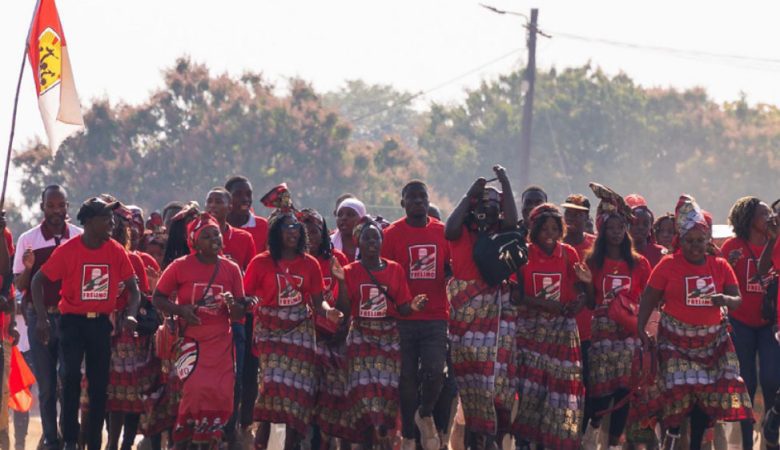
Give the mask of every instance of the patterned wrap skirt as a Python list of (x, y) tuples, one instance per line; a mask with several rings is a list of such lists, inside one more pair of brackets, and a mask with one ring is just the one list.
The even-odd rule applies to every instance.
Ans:
[(190, 325), (181, 341), (175, 366), (177, 377), (181, 384), (181, 400), (178, 406), (178, 414), (173, 432), (173, 439), (176, 443), (188, 441), (194, 444), (213, 444), (221, 439), (225, 425), (231, 416), (233, 409), (235, 374), (233, 340), (228, 325), (210, 325), (196, 326)]
[(452, 308), (450, 332), (453, 366), (467, 428), (476, 433), (494, 435), (508, 432), (511, 425), (511, 414), (517, 392), (516, 363), (516, 330), (517, 308), (510, 303), (510, 289), (506, 286), (491, 287), (479, 280), (467, 281), (452, 279), (448, 284), (447, 289)]
[(349, 412), (349, 405), (347, 397), (347, 379), (346, 346), (344, 336), (326, 337), (318, 335), (317, 348), (317, 369), (318, 389), (315, 406), (315, 421), (320, 428), (321, 432), (327, 435), (343, 438), (350, 437), (351, 424), (348, 416)]
[(659, 372), (663, 401), (662, 422), (667, 427), (678, 427), (697, 404), (709, 417), (711, 421), (737, 421), (752, 418), (750, 399), (740, 373), (738, 359), (725, 322), (709, 326), (691, 325), (678, 320), (662, 312), (658, 334)]
[(135, 336), (122, 326), (119, 333), (112, 337), (111, 350), (111, 358), (106, 408), (108, 412), (141, 413), (145, 410), (143, 399), (151, 390), (160, 370), (160, 362), (154, 355), (151, 336)]
[(592, 398), (608, 397), (621, 388), (628, 389), (631, 385), (631, 375), (633, 359), (637, 349), (641, 347), (641, 342), (638, 337), (634, 335), (634, 330), (628, 331), (607, 316), (607, 305), (601, 305), (594, 312), (592, 322), (592, 331), (591, 346), (589, 352), (589, 386), (587, 386), (587, 395)]
[(351, 429), (347, 440), (361, 443), (377, 429), (391, 430), (395, 428), (399, 405), (400, 355), (400, 339), (395, 319), (355, 319), (352, 323), (346, 342), (347, 378), (347, 394), (350, 408), (349, 417)]
[(513, 424), (513, 430), (521, 439), (551, 448), (564, 450), (580, 448), (579, 430), (583, 415), (585, 389), (582, 378), (582, 366), (579, 336), (575, 319), (546, 313), (538, 310), (521, 306), (517, 326), (519, 397), (518, 413)]
[(254, 421), (285, 424), (301, 434), (305, 434), (311, 422), (317, 388), (317, 382), (315, 329), (311, 314), (306, 305), (302, 303), (291, 307), (263, 306), (256, 309), (253, 340), (254, 350), (259, 360), (258, 382), (259, 390), (254, 409)]
[(160, 360), (160, 370), (148, 394), (144, 396), (144, 412), (141, 416), (139, 428), (145, 436), (152, 436), (173, 428), (178, 414), (178, 405), (181, 399), (181, 383), (176, 374), (174, 359)]

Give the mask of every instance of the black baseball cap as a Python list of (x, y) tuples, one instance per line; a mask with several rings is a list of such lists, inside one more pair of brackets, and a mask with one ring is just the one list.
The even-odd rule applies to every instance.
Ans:
[(108, 202), (98, 197), (92, 197), (83, 202), (77, 215), (77, 220), (83, 225), (91, 218), (105, 215), (109, 215), (113, 213), (113, 211), (121, 207), (121, 203), (117, 201), (112, 202)]

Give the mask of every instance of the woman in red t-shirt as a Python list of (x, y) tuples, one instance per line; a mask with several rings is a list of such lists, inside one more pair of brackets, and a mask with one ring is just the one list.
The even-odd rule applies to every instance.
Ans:
[(676, 224), (680, 251), (666, 257), (654, 269), (641, 300), (638, 322), (640, 338), (646, 350), (651, 352), (653, 344), (645, 329), (651, 312), (663, 302), (661, 317), (658, 331), (659, 373), (663, 399), (662, 423), (667, 430), (664, 448), (672, 448), (679, 438), (680, 426), (686, 415), (691, 417), (690, 449), (700, 449), (705, 429), (716, 421), (740, 421), (751, 417), (751, 402), (745, 386), (739, 374), (739, 363), (729, 334), (723, 308), (735, 309), (739, 307), (741, 299), (737, 280), (731, 267), (725, 259), (706, 254), (710, 238), (709, 227), (699, 207), (690, 196), (681, 196), (676, 209)]
[(176, 259), (163, 272), (153, 297), (154, 304), (162, 313), (174, 315), (178, 318), (177, 330), (182, 337), (177, 346), (174, 366), (181, 396), (173, 432), (173, 440), (178, 448), (212, 448), (219, 445), (226, 423), (232, 415), (235, 377), (233, 355), (233, 343), (230, 322), (244, 316), (246, 303), (240, 269), (235, 263), (219, 255), (222, 241), (218, 222), (205, 212), (188, 225), (188, 240), (194, 253)]
[[(530, 242), (528, 250), (528, 263), (518, 272), (517, 289), (513, 289), (513, 299), (519, 306), (516, 334), (518, 356), (516, 385), (519, 390), (519, 404), (512, 430), (519, 440), (545, 447), (566, 450), (580, 448), (580, 424), (583, 418), (585, 388), (583, 383), (580, 344), (575, 317), (585, 305), (585, 283), (590, 283), (588, 270), (580, 263), (576, 250), (567, 244), (562, 243), (563, 225), (561, 213), (554, 204), (545, 203), (536, 207), (529, 216), (530, 226)], [(559, 397), (561, 402), (550, 402), (550, 397)]]
[(675, 219), (674, 214), (668, 213), (656, 218), (652, 223), (652, 232), (657, 244), (665, 248), (669, 251), (671, 251), (673, 247), (673, 241), (676, 233), (675, 228)]
[[(152, 356), (151, 346), (152, 342), (151, 336), (143, 336), (131, 333), (124, 327), (117, 327), (111, 342), (111, 360), (106, 409), (109, 414), (109, 448), (118, 448), (118, 441), (124, 427), (123, 448), (129, 448), (134, 441), (140, 416), (144, 409), (142, 398), (150, 391), (160, 369), (159, 360)], [(130, 244), (130, 234), (129, 211), (123, 206), (114, 211), (115, 227), (111, 237), (127, 249)], [(138, 281), (138, 288), (142, 295), (142, 306), (151, 293), (144, 264), (140, 256), (128, 250), (127, 252)], [(128, 293), (122, 286), (117, 301), (117, 311), (116, 324), (122, 324), (127, 314), (127, 303)]]
[[(587, 394), (593, 400), (595, 412), (607, 410), (613, 402), (617, 404), (627, 396), (631, 387), (633, 357), (641, 344), (636, 333), (636, 326), (628, 328), (614, 320), (609, 313), (612, 302), (619, 302), (638, 308), (640, 294), (645, 287), (651, 271), (650, 265), (645, 257), (634, 251), (628, 229), (636, 209), (630, 210), (623, 207), (624, 203), (616, 196), (602, 199), (598, 207), (596, 222), (598, 237), (592, 251), (586, 256), (586, 263), (592, 275), (593, 299), (592, 339), (589, 354), (589, 370)], [(609, 425), (609, 446), (618, 446), (628, 418), (629, 406), (628, 402), (611, 413)], [(602, 416), (596, 415), (591, 422), (591, 428), (598, 431)]]
[(484, 178), (477, 179), (447, 220), (445, 228), (445, 237), (449, 242), (453, 276), (447, 286), (447, 295), (451, 305), (450, 333), (452, 362), (467, 429), (486, 445), (496, 442), (500, 444), (502, 436), (510, 431), (512, 409), (517, 391), (513, 383), (515, 346), (514, 331), (517, 309), (511, 302), (509, 284), (505, 282), (496, 286), (488, 285), (483, 279), (473, 259), (474, 246), (480, 233), (490, 235), (509, 230), (517, 230), (518, 215), (510, 183), (504, 168), (496, 165), (493, 169), (502, 191), (487, 186)]
[(400, 342), (396, 321), (399, 315), (404, 316), (423, 310), (427, 299), (424, 293), (412, 298), (407, 284), (405, 271), (397, 262), (381, 258), (382, 233), (380, 225), (368, 218), (363, 218), (352, 234), (358, 245), (360, 259), (343, 268), (334, 265), (333, 275), (339, 282), (338, 308), (350, 315), (352, 320), (346, 344), (348, 414), (350, 429), (348, 440), (365, 445), (380, 444), (390, 445), (389, 441), (393, 435), (390, 431), (395, 428), (399, 404)]
[[(314, 418), (320, 430), (323, 444), (326, 448), (331, 436), (342, 438), (347, 436), (349, 428), (348, 410), (345, 392), (346, 383), (345, 339), (349, 321), (342, 321), (340, 325), (329, 321), (324, 315), (317, 315), (315, 322), (315, 328), (317, 332), (317, 367), (318, 393), (315, 408)], [(309, 242), (309, 253), (317, 259), (323, 276), (324, 287), (323, 298), (329, 305), (335, 307), (338, 296), (338, 283), (332, 276), (331, 267), (337, 265), (342, 267), (348, 264), (346, 256), (339, 250), (333, 248), (325, 219), (314, 209), (304, 209), (297, 214), (299, 221), (304, 225)]]
[[(737, 277), (742, 295), (742, 304), (736, 309), (730, 312), (730, 321), (732, 328), (732, 336), (740, 364), (740, 373), (746, 385), (752, 401), (754, 397), (760, 380), (765, 405), (773, 405), (775, 401), (775, 394), (780, 386), (780, 347), (774, 339), (773, 323), (762, 317), (761, 309), (765, 291), (761, 277), (758, 273), (758, 264), (761, 253), (768, 240), (767, 231), (767, 223), (771, 213), (769, 206), (756, 197), (742, 197), (732, 206), (729, 216), (729, 221), (733, 228), (736, 236), (726, 240), (721, 250), (733, 268)], [(753, 420), (741, 421), (743, 448), (750, 449), (753, 443)], [(758, 374), (757, 369), (756, 356), (758, 356)]]
[(268, 250), (254, 257), (247, 267), (244, 282), (246, 293), (259, 298), (259, 304), (254, 314), (253, 349), (259, 360), (259, 393), (255, 402), (254, 420), (261, 423), (255, 438), (255, 448), (267, 448), (271, 422), (286, 424), (285, 449), (296, 448), (311, 423), (317, 387), (314, 320), (312, 312), (325, 315), (328, 320), (337, 324), (343, 315), (323, 300), (323, 281), (319, 264), (314, 257), (306, 253), (307, 239), (303, 226), (291, 212), (277, 210), (269, 220)]
[(650, 264), (651, 268), (655, 266), (667, 252), (663, 246), (656, 243), (656, 238), (654, 232), (654, 214), (649, 208), (644, 198), (638, 194), (629, 194), (625, 200), (626, 204), (631, 208), (633, 215), (628, 232), (631, 236), (634, 250), (639, 254), (645, 257)]

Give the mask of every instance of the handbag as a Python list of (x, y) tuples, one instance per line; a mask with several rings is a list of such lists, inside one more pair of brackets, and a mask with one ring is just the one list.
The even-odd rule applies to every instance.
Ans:
[(527, 248), (525, 234), (515, 230), (491, 234), (490, 236), (487, 232), (480, 232), (474, 245), (472, 253), (473, 259), (484, 281), (491, 286), (497, 286), (509, 279), (511, 275), (516, 273), (528, 261)]
[(625, 330), (629, 332), (633, 335), (637, 335), (638, 325), (638, 318), (639, 306), (628, 297), (622, 293), (618, 293), (613, 297), (608, 306), (607, 315), (609, 319), (615, 322)]
[(137, 321), (136, 333), (140, 336), (150, 336), (157, 331), (161, 323), (160, 317), (156, 309), (148, 297), (144, 296), (141, 302), (136, 319)]
[[(172, 314), (166, 316), (163, 322), (158, 328), (155, 338), (155, 352), (158, 358), (162, 360), (171, 360), (175, 358), (179, 345), (179, 341), (183, 338), (186, 325)], [(203, 302), (209, 293), (219, 271), (220, 261), (218, 260), (214, 270), (206, 287), (201, 297), (195, 304), (199, 304)]]
[(765, 291), (762, 299), (761, 308), (761, 318), (773, 325), (777, 325), (778, 317), (778, 275), (773, 275), (766, 281), (762, 280), (762, 284), (764, 284)]

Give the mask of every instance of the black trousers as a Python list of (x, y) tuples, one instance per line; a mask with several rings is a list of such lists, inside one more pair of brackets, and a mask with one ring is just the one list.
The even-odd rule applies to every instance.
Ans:
[(102, 442), (102, 430), (104, 424), (111, 353), (110, 341), (113, 327), (108, 317), (104, 315), (93, 318), (79, 315), (63, 314), (59, 320), (60, 345), (63, 361), (63, 398), (61, 426), (64, 443), (76, 443), (79, 435), (79, 423), (78, 419), (82, 377), (81, 366), (85, 361), (89, 400), (87, 446), (89, 450), (101, 450)]
[(446, 321), (428, 321), (398, 320), (401, 352), (401, 370), (399, 386), (402, 433), (404, 438), (411, 439), (415, 438), (415, 429), (414, 416), (419, 404), (420, 415), (424, 417), (431, 416), (438, 400), (444, 384), (447, 364), (448, 330)]

